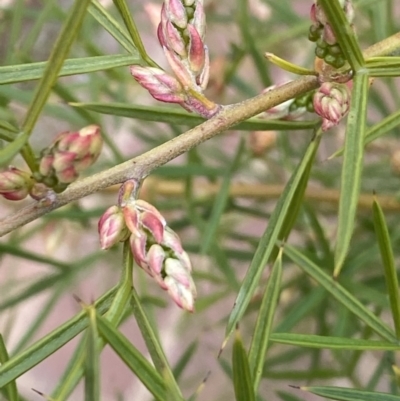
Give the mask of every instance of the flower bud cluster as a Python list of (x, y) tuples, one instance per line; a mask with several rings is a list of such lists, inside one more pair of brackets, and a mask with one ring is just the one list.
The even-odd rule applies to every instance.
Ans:
[(76, 132), (64, 132), (58, 135), (50, 146), (42, 150), (39, 168), (39, 173), (34, 175), (37, 182), (41, 182), (57, 191), (63, 190), (72, 182), (76, 180), (81, 172), (93, 164), (97, 159), (101, 151), (103, 142), (100, 131), (100, 127), (96, 125), (90, 125)]
[(34, 184), (34, 179), (33, 181), (30, 175), (31, 174), (11, 166), (8, 169), (0, 173), (0, 195), (9, 200), (21, 200), (27, 197)]
[(337, 125), (344, 116), (348, 113), (350, 105), (351, 93), (348, 84), (343, 84), (331, 82), (324, 82), (315, 93), (313, 101), (315, 112), (322, 117), (322, 129), (325, 131)]
[(123, 201), (121, 207), (115, 206), (110, 207), (103, 215), (99, 221), (98, 227), (102, 249), (107, 249), (119, 242), (129, 239), (132, 253), (135, 261), (141, 268), (157, 282), (162, 289), (166, 290), (178, 306), (193, 313), (196, 294), (196, 289), (191, 275), (192, 269), (191, 263), (187, 253), (183, 249), (181, 242), (178, 236), (166, 223), (165, 219), (155, 207), (143, 200), (132, 200)]
[(166, 102), (179, 104), (187, 110), (195, 112), (207, 118), (211, 117), (219, 111), (220, 107), (206, 98), (203, 94), (208, 82), (210, 70), (208, 49), (204, 42), (206, 22), (203, 4), (203, 0), (164, 0), (161, 12), (161, 21), (158, 27), (157, 33), (159, 41), (162, 46), (168, 62), (176, 77), (171, 76), (159, 68), (149, 67), (131, 66), (131, 73), (138, 83), (148, 90), (155, 99)]
[[(309, 31), (309, 40), (317, 43), (315, 52), (316, 56), (324, 60), (328, 64), (336, 68), (342, 67), (345, 63), (344, 55), (331, 26), (322, 8), (317, 0), (311, 7), (310, 17), (312, 21)], [(339, 2), (345, 14), (347, 20), (351, 25), (354, 18), (354, 9), (350, 0), (340, 0)]]
[(50, 192), (60, 192), (66, 188), (70, 183), (76, 179), (81, 171), (93, 164), (100, 154), (102, 146), (102, 140), (99, 127), (95, 125), (91, 125), (76, 132), (66, 132), (59, 134), (50, 146), (42, 150), (39, 165), (39, 171), (34, 172), (33, 174), (23, 171), (11, 166), (6, 170), (0, 173), (0, 195), (9, 200), (21, 200), (25, 198), (29, 195), (34, 199), (39, 200), (47, 197)]

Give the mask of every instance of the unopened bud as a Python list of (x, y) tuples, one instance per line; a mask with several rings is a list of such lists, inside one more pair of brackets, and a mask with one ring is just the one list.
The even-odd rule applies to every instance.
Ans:
[(171, 21), (173, 23), (178, 27), (182, 29), (186, 27), (188, 21), (187, 18), (187, 14), (184, 6), (180, 0), (165, 0), (165, 5), (166, 13), (168, 17)]
[(131, 200), (122, 206), (125, 223), (131, 233), (130, 239), (130, 243), (133, 256), (137, 264), (159, 284), (162, 289), (167, 290), (175, 302), (181, 307), (192, 312), (194, 308), (194, 301), (196, 297), (196, 289), (191, 274), (192, 267), (187, 253), (183, 250), (181, 242), (177, 234), (167, 226), (164, 218), (156, 208), (147, 202), (140, 200), (133, 201)]
[(164, 102), (175, 103), (180, 103), (184, 101), (185, 97), (182, 91), (183, 89), (178, 80), (164, 72), (163, 70), (152, 67), (144, 67), (133, 65), (135, 66), (131, 66), (131, 74), (140, 85), (147, 89), (152, 96), (156, 99)]
[(18, 169), (14, 167), (10, 166), (6, 171), (0, 172), (0, 195), (9, 200), (21, 200), (27, 197), (28, 194), (34, 183), (32, 179), (30, 174), (24, 171)]
[(39, 167), (39, 172), (42, 176), (43, 181), (55, 180), (55, 183), (68, 184), (72, 182), (78, 178), (80, 172), (92, 165), (97, 159), (101, 151), (103, 141), (101, 136), (100, 129), (97, 125), (90, 125), (76, 132), (64, 132), (58, 135), (50, 146), (42, 151), (42, 156)]
[(190, 39), (188, 60), (190, 65), (190, 68), (193, 74), (197, 76), (202, 70), (204, 66), (205, 62), (205, 53), (204, 44), (202, 39), (197, 30), (193, 25), (189, 24), (187, 27)]
[(124, 218), (123, 214), (121, 210), (118, 206), (110, 206), (101, 217), (98, 223), (98, 230), (100, 238), (101, 249), (108, 249), (117, 243), (124, 240), (128, 238), (129, 232), (125, 224)]
[(350, 105), (351, 92), (346, 84), (341, 84), (330, 82), (324, 82), (321, 86), (315, 93), (313, 99), (313, 104), (315, 112), (322, 117), (322, 129), (325, 131), (337, 125), (344, 116), (348, 113)]

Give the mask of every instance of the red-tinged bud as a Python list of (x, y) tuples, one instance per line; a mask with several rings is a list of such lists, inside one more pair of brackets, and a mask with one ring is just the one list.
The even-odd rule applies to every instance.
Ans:
[(196, 7), (193, 18), (190, 22), (196, 29), (200, 36), (202, 40), (204, 40), (206, 31), (206, 21), (203, 3), (197, 2)]
[(165, 39), (167, 43), (169, 48), (182, 57), (187, 57), (186, 44), (182, 37), (181, 33), (178, 30), (170, 21), (166, 21), (164, 30), (165, 32)]
[(161, 243), (164, 233), (164, 228), (166, 224), (165, 220), (156, 208), (147, 202), (142, 200), (136, 200), (123, 205), (122, 209), (126, 225), (133, 235), (138, 236), (148, 236), (149, 233), (156, 243)]
[(93, 163), (100, 154), (103, 142), (101, 137), (100, 128), (96, 125), (91, 125), (81, 129), (77, 132), (65, 132), (61, 134), (55, 139), (53, 147), (59, 151), (67, 151), (75, 154), (75, 159), (80, 160), (89, 156), (91, 157)]
[(185, 97), (182, 86), (177, 80), (160, 69), (151, 67), (143, 67), (134, 65), (130, 67), (132, 75), (139, 84), (148, 90), (153, 97), (158, 100), (171, 103), (180, 103), (184, 101)]
[(195, 286), (191, 276), (176, 259), (168, 258), (165, 262), (165, 270), (166, 276), (164, 280), (168, 292), (178, 306), (190, 312), (194, 312), (194, 304), (197, 294)]
[(97, 125), (91, 125), (81, 129), (77, 132), (64, 132), (58, 135), (50, 146), (42, 151), (42, 156), (39, 166), (39, 172), (43, 181), (48, 182), (54, 181), (54, 185), (63, 184), (68, 184), (74, 181), (78, 178), (80, 172), (93, 164), (97, 159), (101, 151), (103, 141), (101, 136), (100, 129)]
[(168, 62), (172, 70), (176, 76), (178, 80), (184, 89), (193, 87), (194, 82), (194, 78), (187, 66), (187, 60), (183, 60), (175, 53), (171, 51), (165, 46), (163, 49)]
[(198, 85), (200, 86), (202, 90), (205, 90), (207, 87), (210, 75), (210, 63), (208, 47), (204, 45), (205, 57), (203, 69), (201, 73), (197, 78), (196, 80)]
[(48, 176), (52, 173), (52, 165), (54, 160), (54, 156), (52, 154), (48, 154), (48, 155), (43, 156), (40, 161), (39, 170), (40, 173), (43, 177)]
[(28, 194), (34, 183), (29, 173), (25, 172), (14, 167), (10, 166), (6, 171), (0, 172), (0, 195), (9, 200), (21, 200), (27, 197)]
[(124, 217), (121, 210), (118, 206), (110, 206), (106, 211), (99, 220), (98, 225), (98, 230), (100, 238), (101, 249), (108, 249), (117, 243), (125, 240), (129, 237), (129, 232), (125, 224)]
[(158, 26), (157, 31), (157, 35), (159, 42), (162, 47), (167, 46), (167, 43), (163, 28), (162, 24), (160, 23)]
[(335, 34), (330, 24), (328, 23), (326, 23), (324, 27), (322, 37), (325, 42), (330, 45), (333, 45), (337, 43), (337, 39)]
[(310, 18), (314, 25), (317, 26), (320, 24), (318, 20), (317, 21), (316, 10), (316, 3), (312, 4), (310, 11)]
[(74, 181), (78, 178), (79, 174), (74, 165), (76, 155), (74, 153), (66, 151), (55, 152), (54, 156), (52, 166), (54, 176), (57, 178), (58, 182), (68, 184)]
[(180, 0), (165, 0), (165, 5), (166, 13), (171, 22), (181, 29), (183, 29), (186, 27), (188, 20), (187, 14), (184, 6)]
[(190, 24), (187, 27), (190, 39), (189, 52), (188, 58), (190, 69), (195, 76), (199, 75), (204, 67), (205, 61), (205, 54), (204, 43), (195, 27)]
[(324, 82), (314, 95), (313, 100), (313, 105), (316, 113), (321, 116), (323, 120), (322, 126), (323, 132), (337, 125), (344, 116), (348, 113), (350, 105), (351, 93), (347, 85), (329, 82)]
[(186, 310), (193, 311), (194, 300), (196, 296), (196, 289), (191, 274), (192, 269), (189, 257), (183, 249), (181, 242), (177, 234), (167, 226), (164, 218), (156, 208), (147, 202), (142, 200), (134, 200), (128, 199), (121, 205), (126, 227), (131, 231), (130, 242), (131, 250), (136, 263), (159, 284), (162, 289), (167, 290), (178, 305)]

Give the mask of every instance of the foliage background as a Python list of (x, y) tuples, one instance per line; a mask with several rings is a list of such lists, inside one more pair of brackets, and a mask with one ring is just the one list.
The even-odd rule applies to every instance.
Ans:
[[(211, 140), (154, 172), (145, 184), (140, 196), (155, 204), (184, 239), (186, 249), (191, 252), (199, 294), (196, 314), (183, 313), (139, 270), (134, 268), (134, 282), (149, 318), (156, 328), (171, 365), (183, 369), (178, 382), (186, 398), (208, 377), (197, 399), (232, 400), (233, 396), (230, 342), (217, 360), (228, 318), (239, 287), (279, 196), (303, 155), (313, 135), (312, 129), (272, 131), (265, 135), (272, 142), (267, 152), (260, 157), (255, 156), (249, 140), (250, 132), (235, 129)], [(116, 188), (110, 188), (58, 210), (5, 237), (0, 245), (0, 331), (11, 356), (17, 354), (81, 311), (73, 297), (74, 293), (88, 304), (97, 299), (119, 281), (122, 267), (121, 247), (105, 252), (99, 252), (96, 223), (103, 211), (116, 200)], [(207, 95), (218, 103), (230, 104), (258, 94), (265, 86), (294, 78), (269, 64), (261, 57), (266, 50), (300, 65), (311, 67), (313, 63), (313, 44), (307, 40), (309, 1), (207, 1), (207, 38), (212, 60), (212, 76)], [(106, 136), (107, 147), (100, 159), (88, 174), (105, 169), (139, 154), (184, 132), (190, 124), (159, 123), (155, 112), (153, 122), (100, 114), (67, 105), (72, 102), (95, 102), (155, 105), (153, 99), (133, 81), (127, 67), (60, 78), (32, 134), (32, 146), (37, 150), (48, 144), (55, 133), (99, 122)], [(372, 190), (381, 196), (396, 260), (399, 237), (397, 196), (400, 170), (398, 137), (400, 132), (398, 126), (366, 148), (361, 190), (365, 200), (359, 207), (353, 241), (338, 282), (390, 326), (391, 313), (372, 215)], [(357, 351), (313, 349), (274, 344), (268, 352), (260, 390), (261, 400), (317, 400), (317, 396), (291, 389), (287, 385), (334, 385), (399, 394), (391, 366), (397, 362), (394, 351)], [(345, 123), (323, 135), (304, 202), (289, 241), (328, 274), (332, 275), (342, 158), (326, 159), (343, 145)], [(282, 287), (273, 327), (273, 333), (289, 332), (348, 338), (380, 339), (375, 333), (285, 256)], [(72, 1), (16, 1), (1, 4), (0, 65), (23, 64), (47, 59), (53, 43)], [(394, 0), (356, 1), (357, 10), (355, 23), (362, 49), (399, 31), (400, 9)], [(17, 379), (19, 392), (28, 400), (43, 399), (31, 391), (32, 387), (46, 394), (52, 394), (81, 337), (81, 335)], [(101, 357), (101, 399), (151, 399), (148, 393), (116, 355), (108, 347)], [(89, 57), (123, 53), (123, 49), (88, 15), (68, 58)], [(400, 108), (398, 77), (375, 80), (369, 95), (368, 126), (376, 123)], [(0, 85), (0, 118), (5, 121), (22, 121), (37, 81)], [(164, 67), (165, 63), (155, 35), (155, 10), (162, 5), (127, 0), (149, 55)], [(246, 347), (250, 342), (268, 275), (267, 268), (240, 328)], [(120, 329), (144, 355), (148, 353), (134, 318), (129, 316)], [(14, 204), (1, 200), (2, 217), (21, 207), (25, 201)], [(84, 399), (82, 383), (68, 399)], [(104, 8), (121, 21), (112, 3), (104, 1)], [(229, 194), (229, 185), (236, 185), (237, 194)], [(13, 163), (23, 167), (23, 161), (17, 158)], [(156, 104), (159, 112), (166, 109), (164, 105)]]

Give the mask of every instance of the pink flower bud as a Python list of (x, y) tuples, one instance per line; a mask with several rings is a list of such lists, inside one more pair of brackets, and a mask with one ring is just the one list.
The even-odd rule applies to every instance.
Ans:
[(21, 200), (27, 197), (28, 194), (34, 183), (29, 173), (25, 172), (14, 167), (10, 166), (6, 171), (0, 172), (0, 195), (9, 200)]
[(131, 250), (136, 263), (159, 284), (162, 289), (167, 290), (176, 303), (181, 307), (192, 312), (196, 295), (196, 289), (191, 274), (192, 269), (189, 257), (183, 249), (181, 242), (177, 234), (167, 226), (164, 218), (156, 208), (147, 202), (140, 200), (133, 201), (129, 199), (122, 205), (122, 209), (126, 225), (131, 232), (130, 241)]
[(50, 146), (42, 151), (43, 156), (40, 161), (39, 170), (40, 174), (44, 177), (55, 180), (56, 183), (69, 184), (78, 178), (79, 173), (94, 163), (97, 159), (101, 151), (103, 141), (101, 136), (100, 129), (97, 125), (90, 125), (76, 132), (64, 132), (58, 135)]
[(326, 23), (324, 27), (322, 37), (325, 42), (330, 45), (333, 45), (337, 43), (337, 39), (335, 34), (330, 24), (328, 23)]
[(200, 36), (202, 40), (204, 40), (206, 27), (206, 20), (205, 16), (204, 7), (202, 3), (198, 2), (197, 1), (193, 19), (194, 20), (190, 21), (196, 29)]
[(101, 249), (108, 249), (117, 243), (124, 240), (128, 237), (129, 233), (126, 227), (123, 215), (121, 209), (117, 206), (113, 206), (109, 207), (101, 217), (98, 223), (98, 230), (100, 238)]
[(193, 74), (196, 76), (201, 72), (204, 66), (205, 62), (205, 54), (204, 43), (195, 27), (193, 25), (189, 24), (187, 28), (189, 35), (190, 40), (188, 61), (189, 59), (190, 68)]
[(205, 57), (203, 69), (200, 75), (198, 76), (196, 82), (197, 80), (198, 85), (200, 85), (201, 89), (204, 90), (206, 89), (208, 84), (210, 73), (210, 63), (208, 47), (204, 45)]
[(169, 48), (182, 57), (187, 57), (186, 44), (181, 34), (178, 30), (170, 21), (166, 21), (164, 31), (165, 29), (165, 35), (164, 37)]
[(122, 209), (126, 225), (131, 232), (136, 236), (151, 234), (156, 243), (161, 243), (164, 233), (164, 228), (166, 224), (165, 220), (156, 208), (147, 202), (142, 200), (136, 200), (123, 205)]
[(177, 54), (166, 47), (164, 47), (163, 50), (169, 64), (177, 79), (181, 85), (183, 89), (191, 88), (194, 82), (193, 75), (187, 65), (187, 60), (182, 60)]
[(185, 28), (187, 24), (187, 14), (184, 6), (180, 0), (165, 0), (165, 5), (166, 13), (171, 22), (181, 29)]
[(77, 132), (67, 132), (63, 133), (55, 139), (54, 147), (59, 151), (67, 151), (75, 154), (75, 159), (78, 160), (84, 159), (85, 157), (90, 156), (93, 164), (101, 152), (103, 142), (101, 137), (100, 128), (96, 125), (91, 125), (81, 129)]
[(147, 89), (152, 96), (156, 99), (164, 102), (175, 103), (180, 103), (184, 101), (185, 97), (182, 86), (177, 80), (160, 69), (152, 67), (144, 67), (133, 65), (135, 66), (131, 66), (131, 74), (140, 85)]
[(350, 105), (351, 93), (347, 85), (346, 84), (342, 84), (330, 82), (324, 82), (314, 95), (313, 102), (315, 112), (322, 117), (322, 129), (325, 131), (338, 124), (343, 117), (348, 113)]

